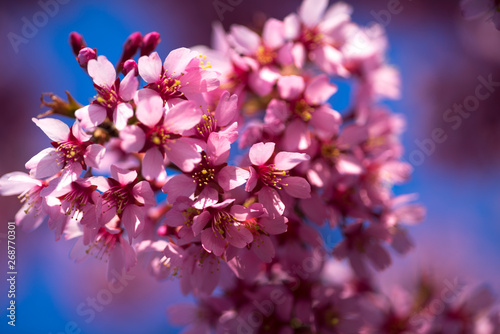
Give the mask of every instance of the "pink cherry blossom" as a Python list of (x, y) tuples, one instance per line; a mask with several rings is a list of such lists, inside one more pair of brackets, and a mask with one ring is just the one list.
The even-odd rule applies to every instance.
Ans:
[(77, 120), (70, 128), (60, 120), (48, 118), (46, 119), (33, 119), (36, 125), (40, 127), (52, 141), (53, 148), (49, 148), (41, 151), (26, 163), (26, 168), (30, 170), (30, 175), (39, 178), (46, 178), (54, 175), (62, 169), (67, 169), (76, 171), (90, 167), (98, 168), (100, 162), (104, 155), (105, 151), (104, 147), (91, 141), (91, 136), (85, 133), (80, 126), (80, 124)]
[(102, 213), (101, 224), (106, 224), (118, 216), (128, 233), (130, 243), (132, 243), (132, 239), (138, 236), (144, 228), (146, 209), (156, 204), (154, 195), (148, 182), (144, 181), (136, 182), (137, 178), (137, 172), (122, 169), (112, 165), (111, 168), (111, 178), (99, 182), (98, 188), (102, 192)]
[(88, 72), (94, 82), (94, 86), (98, 94), (95, 100), (90, 104), (76, 111), (75, 116), (80, 120), (83, 127), (90, 129), (94, 128), (104, 122), (107, 118), (111, 120), (119, 131), (126, 126), (129, 119), (133, 116), (134, 112), (131, 104), (128, 102), (132, 100), (138, 86), (138, 81), (133, 71), (131, 71), (121, 80), (116, 78), (116, 72), (114, 67), (105, 56), (100, 56), (96, 59), (92, 59), (88, 61)]

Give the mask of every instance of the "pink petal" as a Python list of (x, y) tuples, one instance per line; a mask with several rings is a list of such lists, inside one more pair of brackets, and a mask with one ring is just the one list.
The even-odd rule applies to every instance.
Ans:
[(290, 113), (289, 107), (285, 101), (280, 100), (276, 99), (272, 99), (267, 106), (266, 113), (263, 121), (267, 124), (272, 124), (278, 126), (286, 121)]
[(311, 28), (316, 26), (320, 21), (326, 9), (328, 4), (328, 0), (304, 0), (301, 5), (298, 11), (299, 17), (300, 15), (301, 20), (307, 27)]
[(284, 212), (285, 206), (276, 190), (269, 187), (264, 187), (259, 191), (258, 196), (259, 202), (266, 208), (270, 216), (273, 218), (276, 216), (281, 216)]
[(58, 154), (54, 148), (48, 148), (43, 150), (36, 155), (28, 161), (25, 165), (26, 169), (30, 169), (30, 175), (38, 179), (41, 179), (52, 176), (56, 174), (61, 170), (61, 166), (58, 164), (57, 160)]
[(333, 94), (337, 92), (338, 89), (336, 85), (330, 84), (328, 76), (324, 75), (318, 75), (309, 82), (305, 91), (305, 98), (309, 105), (320, 105), (326, 103)]
[(271, 240), (268, 236), (264, 235), (260, 235), (259, 237), (254, 240), (251, 246), (251, 250), (264, 262), (266, 263), (270, 263), (274, 257), (275, 255), (275, 249), (273, 244)]
[(251, 72), (249, 76), (249, 86), (257, 95), (261, 96), (265, 96), (271, 93), (276, 82), (280, 76), (279, 72), (274, 68), (267, 66), (262, 68), (255, 72)]
[(88, 146), (85, 153), (84, 159), (86, 164), (90, 167), (94, 168), (99, 169), (99, 165), (101, 161), (104, 157), (106, 150), (104, 146), (97, 144), (93, 144), (89, 146)]
[(66, 124), (59, 120), (51, 118), (47, 118), (41, 119), (32, 118), (32, 120), (51, 140), (56, 142), (65, 141), (68, 139), (70, 132), (70, 128)]
[(227, 138), (222, 136), (218, 133), (212, 132), (209, 136), (207, 143), (206, 152), (212, 165), (213, 166), (217, 166), (222, 164), (226, 162), (226, 161), (229, 156), (231, 144)]
[(134, 115), (133, 109), (131, 105), (128, 103), (122, 103), (118, 104), (114, 111), (113, 117), (113, 121), (115, 125), (118, 130), (123, 130), (127, 125), (128, 120)]
[(75, 117), (79, 120), (81, 125), (86, 128), (90, 129), (95, 127), (101, 124), (105, 120), (107, 116), (106, 109), (100, 105), (94, 104), (90, 104), (75, 111)]
[(249, 177), (249, 172), (241, 168), (233, 166), (227, 166), (222, 168), (218, 174), (217, 179), (219, 185), (226, 191), (228, 191), (238, 187), (245, 183)]
[(278, 79), (278, 90), (281, 97), (286, 100), (293, 100), (299, 97), (302, 92), (303, 92), (305, 87), (305, 83), (303, 77), (294, 75), (287, 76), (283, 76)]
[(215, 116), (218, 125), (222, 127), (228, 125), (234, 120), (237, 115), (237, 111), (238, 95), (231, 95), (228, 91), (224, 91), (221, 96), (218, 104), (215, 111)]
[(338, 112), (332, 109), (325, 105), (318, 108), (313, 112), (310, 121), (311, 125), (314, 129), (315, 134), (321, 139), (326, 140), (331, 139), (333, 135), (337, 134), (340, 125), (342, 121), (341, 116)]
[(366, 256), (371, 260), (371, 262), (377, 270), (383, 270), (390, 266), (391, 262), (392, 264), (391, 258), (389, 254), (381, 245), (377, 244), (372, 244), (374, 245), (369, 245), (366, 252)]
[(133, 182), (137, 177), (138, 176), (136, 171), (132, 170), (128, 170), (120, 168), (115, 165), (111, 165), (110, 170), (110, 171), (112, 178), (119, 182), (122, 185), (126, 185)]
[(354, 157), (350, 155), (342, 154), (338, 157), (336, 164), (337, 171), (341, 174), (348, 175), (358, 175), (362, 173), (363, 172), (363, 168), (360, 162)]
[(193, 102), (189, 101), (184, 101), (177, 104), (166, 112), (164, 123), (168, 126), (169, 130), (174, 133), (182, 133), (183, 131), (191, 129), (198, 124), (201, 120), (202, 112)]
[(130, 71), (121, 82), (120, 85), (119, 90), (119, 94), (123, 101), (129, 101), (133, 99), (135, 92), (136, 92), (139, 85), (139, 81), (135, 75), (134, 71)]
[(184, 138), (179, 138), (169, 143), (168, 150), (166, 151), (168, 159), (180, 168), (184, 172), (191, 172), (195, 167), (201, 160), (201, 155), (197, 148), (189, 141)]
[(164, 115), (163, 102), (162, 98), (158, 95), (151, 95), (146, 98), (140, 100), (137, 106), (136, 112), (136, 116), (140, 122), (146, 125), (151, 128), (158, 124), (163, 116)]
[(253, 241), (253, 236), (251, 232), (242, 225), (236, 226), (230, 224), (226, 228), (226, 238), (232, 246), (239, 248), (245, 247)]
[(138, 64), (138, 68), (140, 76), (148, 83), (153, 83), (157, 82), (160, 78), (162, 69), (162, 63), (160, 58), (157, 52), (153, 52), (150, 56), (143, 56), (139, 58)]
[(284, 27), (283, 22), (272, 18), (269, 18), (266, 22), (264, 26), (262, 35), (263, 43), (265, 46), (271, 49), (277, 49), (284, 45), (285, 40), (284, 37)]
[(276, 156), (274, 160), (275, 166), (278, 169), (287, 171), (292, 169), (296, 166), (302, 162), (307, 161), (311, 158), (307, 154), (303, 153), (281, 152), (280, 152), (276, 155)]
[(304, 46), (300, 43), (297, 43), (293, 45), (292, 52), (292, 56), (294, 65), (298, 68), (301, 69), (304, 65), (306, 58), (306, 51)]
[(181, 196), (186, 197), (190, 197), (195, 192), (196, 188), (196, 184), (192, 178), (184, 174), (178, 174), (169, 179), (162, 187), (162, 191), (167, 194), (167, 199), (170, 203), (174, 203), (177, 199), (177, 198)]
[(113, 65), (106, 57), (101, 55), (96, 59), (91, 59), (88, 63), (87, 71), (92, 78), (94, 82), (97, 86), (109, 88), (113, 85), (116, 79), (116, 73), (115, 69)]
[(168, 55), (165, 60), (163, 65), (165, 70), (169, 76), (173, 76), (175, 77), (179, 76), (183, 72), (184, 72), (187, 66), (193, 59), (197, 54), (189, 49), (185, 48), (179, 48), (171, 51)]
[(201, 192), (198, 196), (197, 200), (196, 201), (193, 205), (193, 207), (200, 210), (204, 209), (208, 207), (211, 207), (218, 203), (219, 199), (219, 193), (213, 188), (209, 186), (206, 186)]
[(276, 235), (281, 234), (286, 232), (288, 227), (287, 222), (287, 218), (280, 216), (279, 216), (275, 218), (260, 218), (259, 222), (263, 227), (264, 231), (272, 235)]
[(300, 177), (287, 177), (282, 181), (286, 183), (284, 190), (292, 197), (305, 199), (311, 197), (311, 189), (310, 185), (304, 178)]
[(233, 205), (230, 209), (230, 214), (236, 219), (240, 221), (244, 221), (262, 216), (265, 212), (263, 205), (259, 203), (254, 203), (247, 207), (240, 205)]
[(257, 51), (257, 50), (260, 45), (260, 36), (248, 28), (244, 26), (238, 25), (233, 25), (230, 30), (230, 36), (235, 43), (235, 47), (238, 52), (247, 55), (254, 55)]
[(298, 16), (294, 13), (285, 17), (284, 22), (283, 20), (284, 26), (284, 37), (288, 40), (294, 40), (298, 38), (300, 33), (300, 20)]
[(129, 236), (130, 243), (132, 243), (132, 239), (138, 236), (142, 231), (144, 227), (145, 222), (144, 221), (144, 211), (136, 205), (127, 205), (123, 212), (122, 217), (122, 222)]
[(300, 120), (293, 120), (287, 127), (285, 131), (284, 140), (283, 144), (285, 150), (290, 151), (296, 151), (308, 149), (311, 144), (311, 136), (306, 124)]
[(222, 236), (217, 234), (210, 229), (206, 229), (201, 232), (201, 240), (203, 248), (208, 252), (210, 252), (217, 256), (221, 256), (225, 249), (227, 242)]
[(195, 236), (196, 236), (202, 232), (202, 231), (211, 219), (211, 214), (207, 211), (205, 211), (198, 215), (193, 218), (193, 223), (192, 227), (194, 235)]
[(309, 55), (313, 62), (317, 64), (323, 71), (330, 75), (338, 75), (344, 77), (348, 76), (350, 74), (343, 65), (344, 59), (342, 52), (332, 46), (328, 45), (324, 45), (319, 47), (312, 51)]
[(12, 172), (4, 175), (0, 178), (0, 195), (5, 196), (17, 195), (22, 193), (27, 190), (36, 186), (41, 186), (42, 182), (29, 176), (28, 174), (21, 172)]
[(156, 202), (154, 193), (148, 181), (141, 181), (134, 185), (134, 186), (132, 190), (132, 194), (137, 201), (147, 206), (152, 206), (156, 205)]
[(89, 141), (91, 139), (92, 135), (87, 134), (83, 129), (79, 121), (77, 120), (75, 120), (75, 121), (71, 128), (71, 132), (76, 139), (81, 142)]
[(164, 180), (166, 176), (166, 172), (163, 163), (164, 159), (163, 155), (157, 147), (152, 147), (145, 153), (142, 164), (142, 175), (149, 181), (157, 179), (159, 180), (163, 179)]
[(130, 125), (125, 128), (119, 132), (119, 136), (121, 140), (120, 144), (120, 148), (127, 153), (136, 153), (140, 151), (144, 147), (145, 141), (145, 135), (143, 131), (139, 126), (135, 125)]
[(255, 188), (259, 180), (259, 175), (255, 169), (251, 166), (249, 168), (249, 175), (247, 183), (245, 187), (245, 191), (250, 192)]
[(265, 165), (268, 160), (269, 160), (273, 153), (275, 148), (275, 144), (274, 142), (270, 142), (266, 143), (261, 142), (256, 144), (255, 144), (250, 148), (249, 155), (250, 160), (253, 165), (260, 166)]

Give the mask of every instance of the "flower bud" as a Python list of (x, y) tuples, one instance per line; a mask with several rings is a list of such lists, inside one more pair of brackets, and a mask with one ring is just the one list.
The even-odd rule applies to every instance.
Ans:
[(160, 38), (160, 34), (157, 32), (152, 32), (147, 34), (146, 34), (143, 39), (143, 43), (141, 51), (141, 56), (148, 55), (155, 50), (157, 46), (161, 40)]
[(122, 63), (131, 58), (134, 56), (142, 45), (142, 39), (143, 41), (142, 35), (138, 32), (133, 32), (127, 39), (123, 47), (123, 51), (122, 55), (121, 60)]
[(125, 75), (127, 75), (130, 71), (134, 71), (134, 75), (137, 76), (138, 74), (138, 66), (135, 60), (131, 59), (128, 60), (123, 63), (123, 68), (122, 73)]
[(88, 47), (83, 47), (79, 52), (77, 58), (78, 62), (81, 67), (86, 69), (88, 64), (89, 60), (93, 59), (97, 59), (97, 57), (96, 50)]
[(81, 49), (87, 46), (83, 38), (83, 36), (75, 32), (71, 32), (69, 38), (69, 42), (71, 46), (73, 52), (75, 56), (78, 56)]

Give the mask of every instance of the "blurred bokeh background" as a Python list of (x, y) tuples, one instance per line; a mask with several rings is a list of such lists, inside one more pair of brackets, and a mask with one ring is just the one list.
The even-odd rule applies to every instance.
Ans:
[[(414, 165), (413, 181), (395, 190), (402, 193), (415, 192), (429, 211), (425, 223), (410, 229), (417, 247), (409, 256), (397, 259), (395, 265), (380, 275), (382, 282), (401, 283), (421, 271), (440, 271), (451, 280), (459, 276), (471, 285), (486, 281), (498, 293), (500, 288), (500, 32), (485, 20), (465, 21), (461, 16), (457, 1), (401, 0), (399, 13), (387, 15), (390, 0), (353, 0), (355, 22), (366, 25), (378, 20), (385, 26), (390, 42), (389, 61), (401, 70), (403, 82), (403, 98), (389, 104), (392, 110), (405, 116), (409, 125), (403, 139), (406, 150), (405, 159)], [(163, 39), (157, 50), (164, 56), (173, 48), (210, 43), (211, 23), (220, 20), (226, 29), (232, 24), (259, 24), (267, 15), (281, 19), (299, 6), (300, 1), (226, 0), (206, 1), (192, 0), (94, 1), (60, 0), (22, 1), (0, 1), (0, 175), (17, 170), (24, 171), (24, 163), (36, 153), (49, 145), (49, 141), (30, 120), (42, 111), (39, 96), (46, 91), (62, 96), (67, 89), (79, 101), (85, 103), (95, 94), (91, 81), (76, 62), (67, 43), (70, 31), (82, 33), (88, 44), (115, 62), (120, 56), (122, 43), (131, 32), (158, 31)], [(6, 325), (7, 287), (5, 278), (0, 280), (0, 333), (71, 333), (75, 326), (83, 333), (176, 333), (180, 330), (170, 326), (165, 315), (167, 306), (190, 299), (180, 295), (176, 281), (157, 282), (140, 268), (135, 269), (123, 292), (114, 294), (111, 301), (90, 321), (77, 313), (78, 307), (107, 287), (105, 276), (106, 263), (92, 259), (82, 264), (73, 264), (68, 255), (73, 242), (55, 242), (53, 233), (45, 224), (31, 234), (17, 230), (17, 254), (16, 329)], [(6, 243), (7, 222), (12, 220), (19, 207), (18, 198), (0, 198), (0, 266), (2, 272), (7, 272)], [(489, 96), (475, 105), (476, 87), (486, 81), (492, 82)], [(219, 16), (215, 4), (219, 2), (236, 4)], [(434, 129), (443, 129), (445, 140), (438, 143), (432, 139)], [(10, 42), (9, 32), (21, 37), (19, 44)], [(38, 19), (34, 32), (22, 27)], [(463, 104), (469, 107), (461, 112), (447, 111)]]

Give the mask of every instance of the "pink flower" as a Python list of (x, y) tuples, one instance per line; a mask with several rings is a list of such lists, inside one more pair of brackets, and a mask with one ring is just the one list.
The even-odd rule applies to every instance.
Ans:
[(0, 195), (4, 196), (19, 195), (18, 196), (23, 204), (21, 208), (17, 213), (15, 217), (15, 221), (17, 225), (22, 227), (26, 231), (31, 231), (37, 228), (43, 221), (47, 214), (46, 211), (46, 199), (40, 195), (42, 190), (48, 186), (48, 180), (41, 180), (34, 178), (23, 172), (13, 172), (3, 175), (0, 179)]
[[(216, 132), (212, 132), (208, 139), (206, 151), (202, 152), (200, 163), (189, 173), (175, 175), (166, 182), (162, 189), (167, 195), (170, 203), (174, 203), (179, 196), (191, 197), (194, 194), (202, 196), (206, 196), (213, 197), (217, 203), (218, 199), (218, 193), (221, 189), (228, 190), (239, 186), (245, 183), (249, 175), (248, 171), (238, 167), (231, 166), (227, 166), (226, 161), (230, 152), (230, 143), (228, 139)], [(207, 187), (211, 188), (203, 191)], [(200, 202), (203, 199), (199, 198)]]
[(291, 52), (293, 56), (295, 65), (301, 69), (306, 59), (306, 54), (317, 65), (328, 74), (346, 76), (348, 73), (343, 64), (343, 56), (338, 47), (343, 41), (341, 30), (345, 24), (349, 23), (352, 10), (349, 5), (340, 2), (333, 5), (327, 10), (328, 0), (304, 0), (301, 5), (297, 14), (290, 14), (284, 20), (285, 37), (290, 40), (295, 42)]
[(81, 167), (86, 170), (87, 166), (97, 168), (104, 155), (105, 151), (104, 147), (90, 141), (91, 136), (83, 132), (77, 120), (70, 128), (64, 123), (56, 119), (38, 119), (32, 118), (33, 122), (42, 129), (47, 136), (53, 140), (52, 145), (55, 148), (47, 148), (36, 155), (26, 163), (26, 168), (31, 170), (29, 174), (37, 178), (46, 178), (54, 175), (62, 169), (68, 169), (72, 171), (81, 171)]
[(199, 103), (203, 101), (202, 94), (211, 91), (219, 86), (218, 74), (214, 71), (209, 70), (210, 64), (204, 64), (202, 58), (198, 53), (185, 48), (181, 48), (171, 51), (164, 61), (163, 66), (158, 53), (154, 52), (150, 55), (140, 57), (138, 63), (140, 76), (149, 84), (144, 87), (154, 91), (161, 97), (164, 102), (174, 102), (180, 99), (187, 99)]
[(191, 129), (200, 122), (202, 115), (201, 111), (192, 101), (183, 101), (165, 111), (163, 103), (159, 96), (151, 94), (141, 98), (137, 108), (136, 116), (142, 124), (129, 126), (121, 132), (122, 148), (127, 152), (145, 151), (145, 155), (142, 164), (142, 174), (148, 180), (158, 179), (163, 181), (166, 176), (163, 162), (166, 158), (187, 173), (192, 171), (202, 158), (198, 148), (194, 142), (183, 136), (184, 132)]
[(289, 171), (302, 162), (308, 160), (309, 156), (303, 153), (280, 152), (275, 156), (273, 164), (268, 162), (273, 154), (275, 146), (275, 143), (257, 143), (250, 148), (249, 157), (252, 164), (249, 168), (250, 173), (250, 177), (247, 182), (245, 190), (248, 191), (258, 192), (259, 202), (262, 203), (271, 215), (276, 214), (282, 215), (285, 209), (284, 204), (275, 189), (282, 189), (291, 196), (297, 198), (309, 198), (311, 195), (311, 188), (308, 182), (304, 178), (295, 176), (290, 176)]
[(392, 262), (390, 255), (385, 248), (380, 245), (381, 238), (388, 238), (389, 234), (387, 231), (381, 235), (382, 231), (372, 224), (369, 228), (364, 227), (362, 222), (357, 222), (349, 225), (345, 228), (343, 232), (345, 239), (334, 247), (333, 254), (336, 258), (340, 260), (347, 257), (352, 268), (357, 275), (362, 278), (370, 278), (370, 272), (366, 262), (368, 261), (378, 270), (386, 269)]
[(306, 84), (304, 78), (300, 76), (290, 75), (292, 76), (282, 76), (278, 81), (278, 91), (280, 95), (286, 102), (278, 100), (273, 100), (269, 103), (264, 120), (266, 124), (270, 124), (285, 129), (283, 140), (284, 149), (292, 151), (303, 150), (308, 149), (311, 145), (312, 138), (317, 137), (324, 140), (329, 139), (338, 132), (339, 127), (341, 123), (341, 117), (339, 113), (331, 108), (327, 103), (329, 99), (337, 90), (336, 86), (329, 83), (329, 78), (325, 75), (320, 75), (313, 78)]
[(112, 281), (117, 278), (116, 273), (120, 273), (128, 271), (137, 264), (137, 259), (135, 251), (123, 237), (123, 230), (113, 227), (117, 224), (113, 222), (97, 230), (94, 237), (90, 240), (83, 235), (81, 229), (74, 225), (67, 227), (67, 239), (78, 238), (70, 253), (70, 257), (77, 262), (81, 262), (90, 256), (100, 259), (104, 259), (108, 262), (107, 281)]
[(49, 207), (49, 228), (56, 229), (56, 238), (59, 239), (68, 220), (72, 219), (90, 229), (96, 229), (100, 227), (100, 215), (102, 211), (102, 203), (100, 194), (97, 191), (98, 186), (95, 178), (82, 179), (73, 173), (64, 172), (62, 176), (50, 182), (48, 186), (42, 190), (41, 195), (48, 198), (46, 203)]
[(280, 76), (278, 67), (279, 63), (287, 63), (287, 50), (283, 47), (285, 43), (283, 22), (272, 18), (266, 21), (263, 29), (262, 38), (257, 34), (248, 28), (240, 25), (233, 25), (227, 39), (233, 46), (235, 51), (247, 57), (252, 57), (257, 63), (251, 66), (252, 70), (250, 73), (248, 82), (251, 89), (259, 95), (264, 96), (270, 93), (274, 85)]
[(125, 170), (112, 165), (111, 168), (111, 178), (105, 179), (105, 182), (99, 182), (98, 190), (103, 191), (102, 198), (102, 213), (101, 224), (106, 224), (118, 216), (128, 233), (130, 243), (132, 243), (132, 239), (138, 236), (144, 227), (145, 221), (146, 210), (150, 207), (156, 204), (153, 191), (147, 181), (141, 181), (136, 184), (137, 172)]
[(213, 132), (218, 132), (219, 135), (227, 138), (232, 143), (238, 138), (238, 134), (236, 130), (237, 123), (235, 121), (238, 116), (238, 109), (237, 105), (238, 101), (238, 96), (232, 95), (227, 91), (223, 91), (219, 98), (215, 111), (213, 112), (208, 111), (204, 113), (200, 122), (196, 127), (196, 137), (202, 138), (204, 141), (208, 141), (208, 139)]
[(133, 115), (133, 109), (129, 101), (132, 100), (139, 83), (133, 71), (129, 72), (122, 81), (116, 78), (116, 72), (114, 67), (105, 56), (99, 56), (96, 61), (95, 59), (88, 60), (88, 74), (92, 77), (95, 88), (98, 94), (95, 101), (88, 105), (76, 111), (75, 116), (80, 120), (83, 127), (91, 129), (101, 124), (107, 118), (112, 120), (117, 129), (121, 130), (126, 126), (128, 121)]

